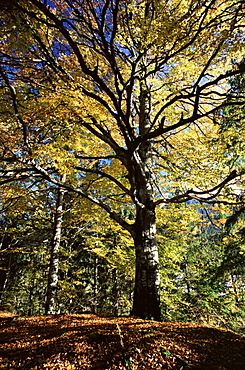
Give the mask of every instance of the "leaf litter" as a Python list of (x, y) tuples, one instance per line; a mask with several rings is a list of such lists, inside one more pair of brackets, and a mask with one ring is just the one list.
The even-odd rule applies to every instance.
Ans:
[(19, 317), (6, 311), (0, 311), (0, 370), (44, 370), (48, 369), (55, 370), (78, 370), (83, 369), (98, 370), (102, 369), (113, 370), (130, 370), (165, 369), (188, 370), (192, 369), (215, 370), (245, 370), (245, 337), (230, 331), (199, 325), (174, 322), (159, 322), (128, 317), (102, 317), (91, 314), (67, 314), (25, 317)]

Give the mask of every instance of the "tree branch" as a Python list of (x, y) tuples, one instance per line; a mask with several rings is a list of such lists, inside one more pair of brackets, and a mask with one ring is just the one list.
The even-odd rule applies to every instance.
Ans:
[(115, 221), (132, 235), (134, 231), (133, 225), (132, 225), (128, 223), (116, 212), (108, 205), (103, 202), (97, 198), (91, 195), (87, 194), (83, 191), (82, 190), (71, 185), (67, 183), (63, 183), (59, 180), (58, 180), (53, 177), (44, 169), (40, 166), (34, 163), (32, 165), (35, 172), (39, 174), (46, 180), (52, 183), (69, 191), (74, 192), (78, 194), (86, 199), (90, 200), (93, 203), (97, 205), (106, 211), (110, 216)]
[[(158, 205), (162, 203), (168, 204), (169, 203), (176, 203), (185, 202), (189, 200), (194, 199), (200, 201), (206, 202), (217, 197), (226, 184), (227, 184), (232, 180), (242, 175), (238, 174), (236, 170), (235, 170), (230, 173), (228, 177), (224, 179), (221, 183), (210, 189), (202, 191), (190, 189), (183, 193), (168, 199), (160, 199), (155, 202), (155, 205)], [(207, 197), (201, 197), (205, 195), (210, 195)], [(217, 193), (213, 194), (212, 193), (216, 191), (216, 192)]]
[(79, 166), (77, 166), (76, 169), (81, 171), (84, 172), (96, 174), (104, 178), (106, 178), (110, 180), (116, 184), (120, 189), (124, 191), (124, 193), (130, 196), (130, 190), (125, 187), (122, 183), (112, 176), (111, 175), (99, 170), (95, 170), (86, 168)]

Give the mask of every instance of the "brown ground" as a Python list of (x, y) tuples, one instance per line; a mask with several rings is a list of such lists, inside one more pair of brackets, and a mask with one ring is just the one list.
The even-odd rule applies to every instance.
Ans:
[(198, 325), (178, 323), (161, 323), (130, 318), (104, 318), (89, 314), (73, 315), (62, 315), (27, 317), (19, 318), (3, 310), (0, 314), (0, 369), (42, 370), (47, 369), (58, 370), (63, 369), (70, 370), (89, 369), (93, 370), (106, 369), (140, 370), (149, 369), (180, 369), (185, 370), (189, 369), (222, 370), (245, 370), (245, 337), (232, 332)]

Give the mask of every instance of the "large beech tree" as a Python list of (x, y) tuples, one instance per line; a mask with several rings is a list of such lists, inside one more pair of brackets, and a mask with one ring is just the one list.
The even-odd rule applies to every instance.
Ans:
[[(226, 201), (233, 201), (224, 197), (224, 190), (227, 184), (238, 175), (234, 170), (222, 169), (216, 179), (211, 175), (215, 165), (209, 160), (196, 164), (197, 168), (204, 166), (206, 172), (201, 181), (192, 176), (190, 167), (175, 154), (179, 146), (171, 143), (172, 138), (185, 135), (196, 129), (204, 138), (206, 128), (211, 126), (214, 113), (227, 103), (228, 79), (243, 72), (243, 67), (234, 67), (232, 62), (240, 58), (244, 41), (244, 1), (198, 0), (171, 1), (163, 0), (51, 0), (22, 0), (1, 4), (3, 29), (1, 33), (0, 72), (3, 93), (1, 101), (1, 143), (2, 183), (30, 176), (44, 179), (68, 190), (74, 191), (99, 206), (133, 238), (136, 256), (136, 274), (132, 314), (144, 318), (160, 319), (160, 314), (158, 250), (156, 240), (156, 207), (192, 199), (208, 201), (216, 197)], [(159, 181), (161, 175), (168, 179), (176, 172), (178, 179), (178, 194), (168, 183)], [(60, 182), (58, 173), (66, 173), (66, 183)], [(190, 174), (190, 189), (186, 185), (185, 170)], [(242, 101), (236, 100), (233, 104), (242, 105)], [(186, 152), (195, 152), (195, 145)], [(185, 181), (181, 182), (181, 172)]]

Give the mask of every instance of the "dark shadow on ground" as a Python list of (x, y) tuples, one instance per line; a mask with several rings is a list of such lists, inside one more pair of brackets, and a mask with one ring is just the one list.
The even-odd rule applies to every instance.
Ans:
[(216, 329), (198, 325), (175, 323), (161, 323), (129, 318), (105, 318), (89, 315), (59, 315), (2, 319), (0, 323), (0, 369), (23, 370), (68, 369), (72, 370), (89, 369), (93, 370), (106, 369), (140, 370), (149, 369), (168, 369), (239, 370), (245, 370), (245, 338), (230, 331)]

